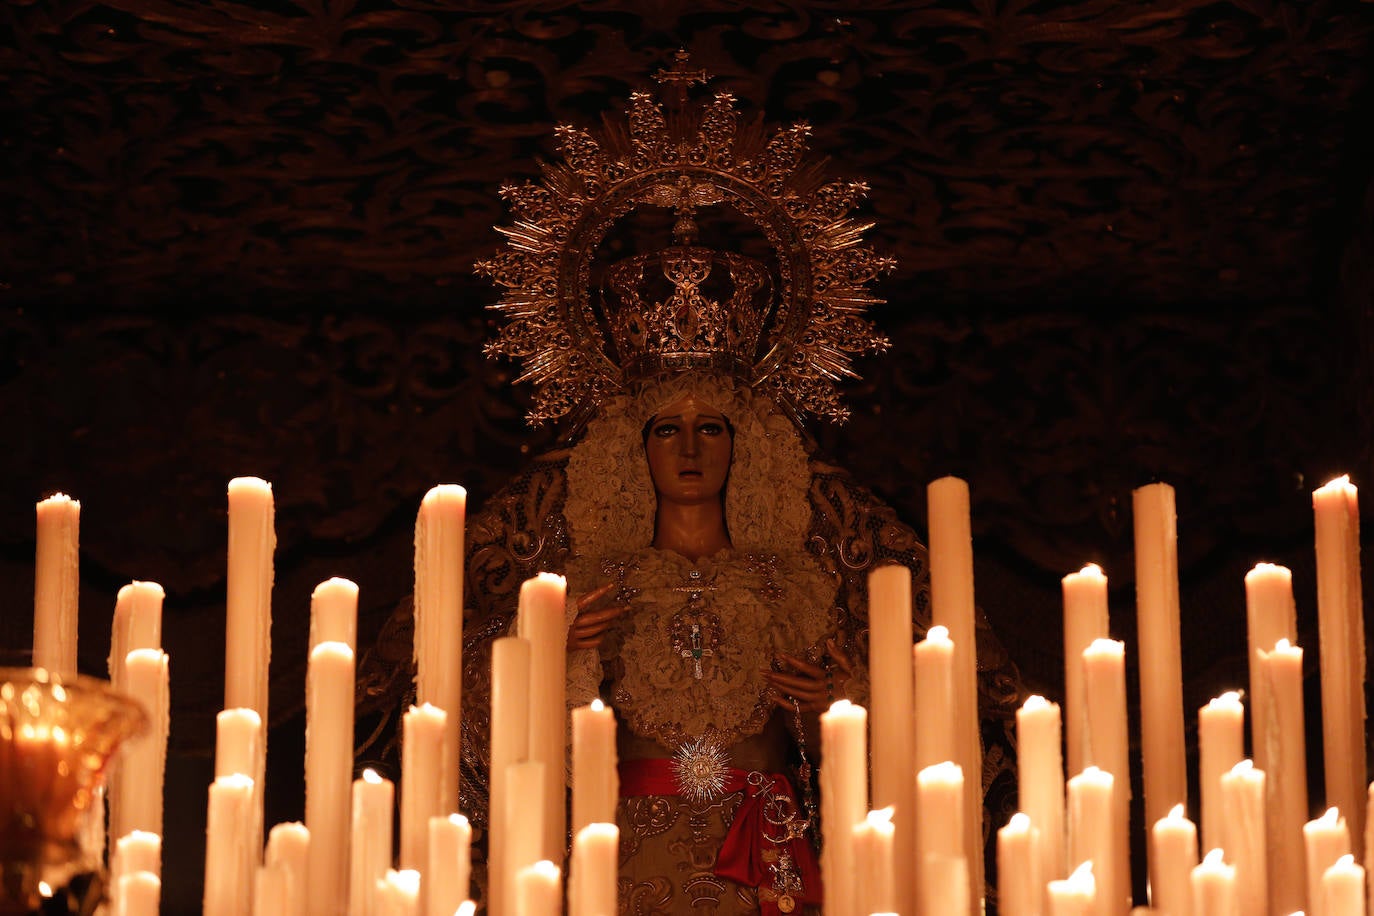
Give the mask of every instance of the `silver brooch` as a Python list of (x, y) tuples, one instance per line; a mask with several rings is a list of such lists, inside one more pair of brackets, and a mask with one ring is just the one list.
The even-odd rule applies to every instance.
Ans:
[(726, 749), (717, 737), (709, 734), (685, 742), (677, 750), (672, 763), (673, 770), (681, 795), (691, 804), (702, 804), (712, 801), (723, 793), (728, 780), (730, 769), (730, 760)]

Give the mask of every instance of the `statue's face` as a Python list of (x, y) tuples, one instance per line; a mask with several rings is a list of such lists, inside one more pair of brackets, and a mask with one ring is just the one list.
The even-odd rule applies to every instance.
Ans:
[(650, 422), (645, 446), (651, 475), (660, 502), (693, 503), (720, 499), (728, 476), (732, 455), (732, 435), (725, 416), (714, 407), (689, 394), (663, 408)]

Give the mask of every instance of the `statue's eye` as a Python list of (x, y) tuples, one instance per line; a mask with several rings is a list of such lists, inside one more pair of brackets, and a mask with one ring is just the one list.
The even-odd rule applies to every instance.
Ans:
[(718, 422), (711, 421), (702, 424), (698, 426), (698, 430), (703, 434), (709, 436), (717, 436), (723, 434), (725, 430), (724, 426)]
[(678, 432), (678, 428), (676, 424), (670, 423), (663, 423), (653, 428), (653, 434), (659, 438), (666, 438), (670, 437)]

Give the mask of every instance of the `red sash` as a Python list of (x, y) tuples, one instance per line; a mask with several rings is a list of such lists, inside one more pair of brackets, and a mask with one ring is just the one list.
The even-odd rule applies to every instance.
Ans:
[[(819, 906), (823, 900), (820, 872), (814, 849), (804, 836), (776, 845), (765, 837), (764, 805), (768, 788), (786, 795), (800, 812), (801, 808), (791, 784), (783, 774), (767, 774), (762, 786), (752, 786), (746, 781), (750, 771), (730, 768), (721, 794), (743, 791), (745, 796), (722, 843), (714, 870), (716, 875), (759, 890), (760, 912), (766, 916), (781, 916), (773, 886), (774, 876), (770, 868), (781, 850), (788, 849), (802, 880), (802, 892), (793, 896), (798, 904)], [(682, 794), (673, 770), (673, 761), (669, 759), (625, 760), (619, 763), (620, 793), (622, 797), (651, 795), (677, 796)]]

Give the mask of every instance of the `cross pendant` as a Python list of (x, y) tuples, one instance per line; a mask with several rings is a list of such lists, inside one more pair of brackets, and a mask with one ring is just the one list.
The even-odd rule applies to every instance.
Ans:
[(699, 680), (703, 678), (702, 658), (713, 654), (712, 649), (702, 647), (701, 626), (695, 623), (690, 626), (690, 646), (684, 648), (679, 652), (684, 660), (691, 659), (693, 666), (693, 678)]

